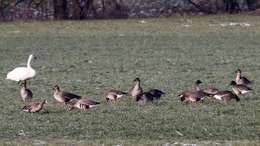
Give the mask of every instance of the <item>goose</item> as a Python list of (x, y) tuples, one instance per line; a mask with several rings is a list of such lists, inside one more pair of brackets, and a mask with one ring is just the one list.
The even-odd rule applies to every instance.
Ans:
[(69, 111), (74, 110), (72, 109), (77, 108), (83, 110), (84, 110), (98, 106), (100, 103), (101, 102), (92, 101), (94, 100), (84, 99), (74, 99), (68, 104), (72, 107), (69, 108)]
[(105, 98), (106, 96), (106, 101), (115, 101), (120, 98), (124, 95), (127, 95), (128, 93), (121, 91), (113, 89), (111, 89), (106, 93)]
[(220, 91), (213, 96), (214, 98), (218, 100), (223, 101), (226, 103), (233, 99), (237, 100), (235, 101), (240, 101), (240, 98), (235, 94), (231, 91), (226, 90), (224, 91)]
[(38, 111), (42, 110), (43, 106), (48, 103), (46, 99), (42, 101), (37, 101), (31, 102), (27, 105), (25, 105), (22, 109), (22, 111), (31, 113), (40, 112)]
[(135, 78), (134, 80), (135, 84), (131, 91), (131, 95), (134, 99), (135, 98), (139, 95), (142, 95), (143, 91), (143, 90), (140, 84), (140, 79), (139, 78)]
[(153, 97), (153, 98), (158, 99), (160, 99), (162, 95), (163, 95), (166, 93), (158, 89), (150, 89), (150, 90), (146, 92), (150, 93)]
[(243, 84), (238, 84), (234, 81), (231, 81), (230, 86), (231, 84), (233, 92), (237, 95), (244, 94), (245, 94), (251, 91), (252, 89)]
[(22, 81), (28, 80), (32, 78), (36, 75), (36, 71), (31, 67), (31, 61), (33, 58), (33, 54), (31, 54), (28, 59), (27, 63), (27, 67), (18, 67), (14, 69), (8, 73), (6, 79), (7, 79), (19, 82)]
[(26, 81), (25, 81), (20, 84), (21, 88), (20, 91), (20, 95), (22, 98), (22, 99), (24, 102), (29, 101), (33, 98), (33, 94), (31, 90), (27, 88), (26, 83)]
[(67, 103), (72, 99), (81, 99), (81, 96), (71, 93), (63, 91), (61, 91), (58, 85), (56, 85), (52, 88), (54, 92), (54, 93), (53, 95), (55, 99), (59, 102), (67, 104), (65, 103)]
[(204, 100), (206, 96), (210, 96), (208, 94), (202, 91), (185, 91), (180, 94), (178, 96), (182, 102), (195, 102), (202, 101)]
[(236, 72), (236, 77), (235, 82), (240, 85), (247, 85), (252, 84), (252, 81), (251, 81), (245, 77), (241, 75), (242, 73), (240, 69), (239, 68)]

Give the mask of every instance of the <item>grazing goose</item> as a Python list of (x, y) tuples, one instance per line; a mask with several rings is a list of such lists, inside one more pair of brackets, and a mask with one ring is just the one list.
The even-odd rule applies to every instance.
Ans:
[(238, 84), (234, 81), (231, 81), (230, 86), (231, 84), (233, 92), (237, 95), (244, 94), (245, 94), (251, 91), (252, 89), (243, 84)]
[(240, 69), (239, 68), (236, 72), (236, 77), (235, 82), (240, 85), (248, 85), (252, 83), (253, 82), (249, 80), (245, 77), (240, 74), (242, 73)]
[(27, 67), (18, 67), (14, 69), (8, 73), (6, 79), (13, 80), (18, 82), (28, 80), (32, 78), (36, 75), (36, 71), (31, 67), (31, 61), (33, 58), (33, 54), (31, 54), (28, 59), (27, 63)]
[(150, 93), (153, 97), (153, 98), (158, 99), (160, 99), (162, 95), (166, 94), (162, 91), (158, 89), (150, 89), (150, 90), (146, 92)]
[(38, 112), (41, 110), (42, 110), (43, 106), (48, 103), (46, 99), (42, 101), (40, 101), (30, 102), (29, 104), (24, 106), (22, 109), (22, 111), (31, 113)]
[(26, 83), (26, 81), (25, 81), (20, 84), (21, 88), (20, 90), (20, 94), (22, 98), (22, 99), (24, 102), (29, 101), (33, 98), (33, 94), (31, 90), (27, 88)]
[(137, 96), (142, 94), (143, 92), (143, 91), (140, 84), (140, 79), (139, 78), (135, 78), (134, 83), (135, 81), (135, 84), (131, 91), (131, 96), (134, 98), (138, 97)]
[(105, 97), (106, 95), (106, 100), (109, 101), (115, 101), (120, 98), (124, 95), (127, 95), (128, 93), (122, 91), (111, 89), (106, 93)]
[(54, 93), (53, 95), (54, 97), (58, 102), (64, 103), (66, 104), (67, 103), (72, 99), (81, 99), (81, 96), (71, 93), (63, 91), (61, 91), (58, 85), (56, 85), (53, 87)]
[(239, 97), (231, 91), (226, 91), (228, 90), (224, 91), (220, 91), (213, 96), (215, 99), (223, 101), (226, 103), (231, 100), (234, 99), (237, 101), (240, 101)]
[(82, 110), (86, 110), (86, 109), (98, 106), (100, 103), (101, 102), (92, 101), (94, 100), (85, 99), (81, 99), (77, 100), (79, 99), (75, 99), (73, 100), (68, 104), (71, 106), (69, 110), (70, 111), (74, 109), (75, 108), (81, 109)]
[(204, 91), (185, 91), (178, 95), (178, 97), (179, 97), (181, 101), (186, 102), (195, 102), (202, 101), (204, 100), (206, 96), (210, 96), (208, 94), (203, 92)]

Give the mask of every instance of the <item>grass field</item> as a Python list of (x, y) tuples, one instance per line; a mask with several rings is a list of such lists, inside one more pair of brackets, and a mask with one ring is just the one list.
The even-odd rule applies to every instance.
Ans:
[[(1, 72), (0, 84), (0, 145), (102, 145), (129, 145), (133, 144), (148, 145), (181, 145), (185, 143), (201, 145), (259, 145), (260, 133), (260, 99), (259, 95), (260, 81), (260, 17), (256, 16), (235, 15), (227, 16), (184, 17), (177, 17), (165, 19), (121, 20), (31, 22), (0, 23), (0, 68)], [(237, 68), (241, 69), (245, 75), (254, 81), (253, 92), (241, 97), (241, 102), (233, 101), (226, 105), (212, 99), (206, 99), (205, 103), (189, 104), (182, 103), (175, 97), (183, 90), (190, 89), (193, 81), (198, 79), (202, 80), (204, 85), (212, 85), (221, 89), (232, 89), (227, 85), (236, 77), (234, 72)], [(18, 66), (26, 65), (27, 58), (32, 52), (38, 59), (33, 61), (32, 65), (37, 71), (37, 77), (30, 81), (29, 86), (33, 92), (35, 99), (48, 99), (49, 103), (44, 110), (39, 113), (33, 114), (23, 113), (20, 108), (24, 105), (19, 95), (19, 88), (16, 83), (5, 79), (7, 72)], [(104, 92), (111, 87), (126, 91), (131, 89), (135, 77), (141, 78), (143, 89), (156, 88), (161, 89), (167, 93), (159, 102), (143, 106), (139, 105), (129, 97), (122, 98), (118, 103), (108, 104), (104, 102)], [(75, 110), (68, 113), (65, 106), (56, 102), (52, 95), (51, 87), (56, 84), (60, 85), (61, 88), (102, 102), (102, 106), (86, 111)], [(245, 22), (251, 26), (225, 26), (220, 24), (227, 24), (231, 22)]]

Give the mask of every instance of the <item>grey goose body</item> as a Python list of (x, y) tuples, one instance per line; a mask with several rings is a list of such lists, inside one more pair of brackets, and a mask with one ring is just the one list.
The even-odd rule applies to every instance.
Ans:
[(69, 92), (61, 91), (58, 85), (56, 85), (53, 87), (54, 93), (53, 95), (54, 97), (57, 101), (63, 103), (67, 103), (71, 101), (69, 100), (76, 99), (81, 99), (81, 96), (74, 94)]
[(20, 92), (20, 96), (21, 96), (23, 101), (26, 102), (27, 101), (31, 101), (32, 97), (33, 99), (33, 94), (31, 90), (27, 88), (26, 81), (22, 82), (20, 82), (20, 87), (21, 85)]
[(42, 110), (44, 105), (48, 103), (47, 100), (42, 100), (44, 101), (37, 101), (31, 102), (26, 105), (22, 108), (22, 111), (32, 113), (38, 112)]
[(252, 81), (251, 81), (245, 77), (243, 75), (242, 77), (242, 72), (239, 68), (236, 72), (236, 77), (235, 82), (240, 85), (247, 85), (245, 86), (252, 84)]
[(107, 101), (115, 101), (122, 97), (123, 96), (129, 94), (127, 93), (119, 90), (111, 89), (106, 93), (105, 97)]

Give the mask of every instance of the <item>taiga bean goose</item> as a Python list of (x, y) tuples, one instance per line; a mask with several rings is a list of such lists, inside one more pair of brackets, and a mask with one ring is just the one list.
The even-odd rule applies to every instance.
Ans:
[(234, 81), (231, 81), (230, 86), (231, 84), (233, 92), (237, 95), (244, 94), (245, 94), (251, 91), (252, 89), (243, 84), (238, 84)]
[(226, 103), (233, 99), (237, 100), (235, 101), (240, 101), (240, 98), (235, 94), (231, 91), (226, 91), (228, 90), (224, 91), (220, 91), (212, 97), (216, 98), (215, 99), (223, 101)]
[(72, 101), (68, 103), (71, 107), (70, 107), (69, 111), (75, 109), (73, 108), (77, 108), (83, 110), (84, 110), (94, 107), (98, 106), (100, 103), (101, 102), (92, 101), (94, 100), (84, 99), (78, 99), (80, 100), (76, 99), (73, 99)]
[(53, 87), (54, 93), (53, 95), (54, 97), (58, 102), (64, 103), (66, 104), (67, 103), (72, 99), (81, 99), (81, 96), (71, 93), (63, 91), (61, 91), (58, 85), (56, 85)]
[(43, 106), (48, 103), (47, 100), (42, 100), (44, 101), (37, 101), (31, 102), (27, 105), (25, 105), (22, 109), (22, 111), (31, 113), (38, 112), (41, 110), (42, 110)]
[(139, 78), (135, 78), (134, 83), (135, 81), (135, 84), (131, 91), (131, 96), (134, 98), (138, 97), (137, 96), (142, 94), (143, 92), (143, 90), (140, 84), (140, 79)]
[(22, 98), (22, 99), (24, 102), (29, 101), (33, 98), (33, 94), (31, 90), (27, 88), (26, 83), (26, 81), (20, 83), (21, 88), (20, 91), (20, 95)]
[(124, 95), (127, 95), (127, 93), (122, 91), (111, 89), (106, 93), (105, 97), (106, 95), (106, 100), (109, 101), (115, 101), (120, 98)]
[(8, 73), (6, 79), (13, 80), (18, 82), (28, 80), (32, 78), (36, 75), (36, 71), (31, 67), (31, 61), (33, 58), (33, 54), (31, 54), (28, 59), (27, 63), (27, 67), (18, 67), (14, 69)]
[(235, 82), (240, 85), (248, 85), (252, 83), (252, 81), (251, 81), (245, 77), (241, 75), (243, 74), (242, 73), (240, 69), (239, 68), (236, 72), (236, 78)]

